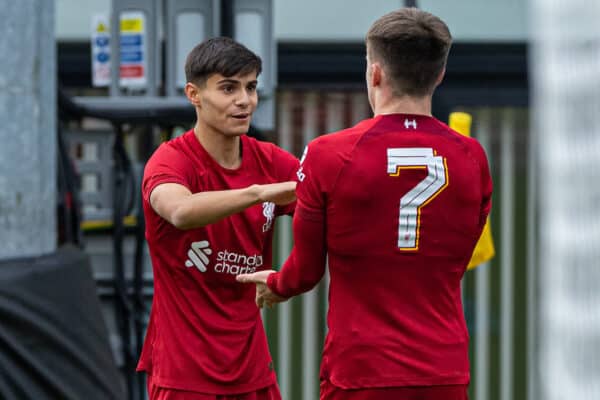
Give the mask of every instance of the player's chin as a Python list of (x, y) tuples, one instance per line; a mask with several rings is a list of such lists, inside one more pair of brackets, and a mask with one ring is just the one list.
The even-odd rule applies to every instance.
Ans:
[(245, 123), (247, 124), (235, 124), (234, 126), (230, 126), (228, 130), (228, 133), (233, 136), (239, 136), (247, 133), (249, 129), (250, 123)]

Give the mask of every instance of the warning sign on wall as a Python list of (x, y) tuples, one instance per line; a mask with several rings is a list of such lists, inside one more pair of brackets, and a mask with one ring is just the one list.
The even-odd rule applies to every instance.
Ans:
[(122, 12), (120, 18), (120, 86), (138, 87), (147, 85), (147, 61), (145, 21), (145, 13), (136, 11)]
[(92, 83), (94, 87), (104, 87), (109, 85), (111, 80), (110, 57), (110, 31), (108, 14), (97, 14), (92, 16), (91, 52), (92, 66)]

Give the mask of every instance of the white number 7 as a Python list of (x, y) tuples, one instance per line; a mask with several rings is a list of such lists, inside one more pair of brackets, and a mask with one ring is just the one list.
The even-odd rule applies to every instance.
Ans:
[(392, 148), (387, 150), (387, 171), (390, 176), (399, 176), (402, 168), (426, 168), (428, 173), (426, 177), (400, 199), (398, 238), (398, 249), (403, 250), (418, 250), (421, 208), (427, 204), (443, 190), (448, 184), (446, 163), (444, 157), (435, 155), (433, 148)]

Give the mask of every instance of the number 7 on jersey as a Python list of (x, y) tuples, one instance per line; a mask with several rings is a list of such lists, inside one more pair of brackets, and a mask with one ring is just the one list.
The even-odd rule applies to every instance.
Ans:
[(448, 184), (446, 161), (442, 156), (435, 155), (433, 148), (389, 148), (387, 152), (387, 171), (390, 176), (396, 177), (400, 176), (400, 169), (427, 168), (427, 175), (418, 184), (401, 197), (399, 211), (398, 246), (399, 250), (418, 251), (419, 240), (420, 220), (421, 208), (425, 206), (443, 190)]

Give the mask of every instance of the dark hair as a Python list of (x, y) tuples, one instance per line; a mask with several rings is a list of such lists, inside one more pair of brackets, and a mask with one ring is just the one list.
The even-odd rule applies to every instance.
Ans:
[(262, 63), (260, 58), (254, 53), (241, 44), (228, 37), (216, 37), (207, 40), (197, 45), (191, 50), (186, 59), (185, 67), (186, 81), (198, 84), (204, 84), (210, 75), (217, 73), (226, 77), (230, 77), (239, 74), (247, 74), (255, 71), (259, 75), (262, 70)]
[(423, 96), (432, 94), (435, 88), (437, 79), (445, 67), (452, 40), (448, 27), (441, 19), (427, 12), (414, 8), (404, 8), (399, 10), (386, 14), (373, 23), (367, 34), (366, 41), (371, 60), (380, 61), (386, 73), (390, 76), (394, 94), (399, 95)]

